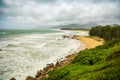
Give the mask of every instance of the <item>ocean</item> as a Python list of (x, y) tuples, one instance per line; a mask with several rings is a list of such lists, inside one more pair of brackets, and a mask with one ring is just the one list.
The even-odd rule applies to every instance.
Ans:
[(53, 63), (55, 64), (58, 60), (62, 58), (63, 58), (64, 60), (65, 56), (72, 54), (76, 52), (80, 49), (83, 50), (85, 47), (85, 45), (81, 42), (75, 39), (67, 38), (63, 38), (62, 36), (66, 35), (70, 36), (77, 35), (83, 35), (85, 36), (89, 34), (87, 32), (79, 31), (71, 31), (52, 29), (47, 29), (45, 30), (0, 30), (0, 80), (8, 80), (12, 77), (16, 78), (16, 80), (26, 80), (24, 79), (28, 76), (32, 76), (34, 77), (37, 71), (43, 69), (46, 65), (47, 64)]

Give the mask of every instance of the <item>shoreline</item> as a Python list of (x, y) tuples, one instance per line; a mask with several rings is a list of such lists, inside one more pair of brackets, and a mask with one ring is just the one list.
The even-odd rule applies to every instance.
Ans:
[[(62, 59), (56, 62), (56, 64), (50, 63), (52, 64), (47, 64), (45, 68), (43, 68), (43, 70), (38, 71), (35, 76), (36, 77), (27, 76), (26, 80), (41, 80), (49, 76), (49, 72), (54, 69), (57, 68), (61, 68), (70, 64), (72, 61), (77, 55), (80, 51), (82, 51), (79, 47), (77, 52), (76, 50), (76, 52), (65, 57), (65, 58), (63, 61)], [(82, 36), (76, 35), (74, 35), (74, 39), (81, 41), (79, 42), (85, 45), (85, 49), (82, 50), (93, 48), (95, 47), (103, 44), (103, 40), (101, 40), (99, 41), (93, 38), (89, 37)]]

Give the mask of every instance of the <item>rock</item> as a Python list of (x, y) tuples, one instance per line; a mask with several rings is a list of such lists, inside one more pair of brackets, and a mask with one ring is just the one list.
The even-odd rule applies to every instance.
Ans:
[(13, 76), (10, 80), (16, 80)]
[(46, 67), (42, 69), (45, 71), (47, 71), (47, 67)]
[(64, 36), (61, 37), (65, 38), (70, 38), (70, 36), (69, 36), (64, 35)]
[(39, 71), (38, 71), (35, 77), (37, 78), (38, 77), (42, 74), (43, 71), (41, 70)]
[(45, 68), (42, 70), (47, 71), (52, 70), (50, 69), (55, 66), (54, 65), (52, 62), (51, 64), (47, 64)]
[(35, 80), (33, 77), (29, 76), (24, 80)]
[(54, 67), (54, 64), (52, 63), (48, 65), (50, 67)]
[(58, 41), (60, 40), (59, 38)]
[(60, 67), (60, 62), (58, 61), (57, 60), (56, 67)]
[(74, 39), (73, 35), (71, 38)]

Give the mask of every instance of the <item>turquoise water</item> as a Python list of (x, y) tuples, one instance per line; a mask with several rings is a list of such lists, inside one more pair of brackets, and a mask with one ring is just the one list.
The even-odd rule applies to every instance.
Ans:
[(52, 33), (60, 32), (60, 30), (48, 29), (45, 29), (41, 30), (0, 30), (0, 39), (13, 37), (27, 34), (33, 34), (38, 33), (39, 34)]

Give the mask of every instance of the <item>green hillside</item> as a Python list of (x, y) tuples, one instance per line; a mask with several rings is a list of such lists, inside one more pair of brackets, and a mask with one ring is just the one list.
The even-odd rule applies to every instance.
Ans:
[(61, 68), (55, 69), (51, 71), (49, 77), (46, 79), (44, 80), (119, 80), (120, 78), (120, 40), (115, 40), (107, 42), (104, 45), (96, 47), (97, 48), (86, 50), (79, 52), (78, 56), (75, 58), (71, 64), (63, 68)]
[[(71, 64), (63, 68), (58, 68), (53, 70), (49, 72), (49, 77), (43, 80), (120, 80), (120, 39), (112, 37), (112, 40), (107, 40), (104, 44), (104, 45), (99, 46), (93, 49), (89, 49), (79, 52), (79, 53), (75, 59), (73, 60)], [(107, 33), (106, 30), (105, 32)], [(105, 38), (107, 37), (106, 35)]]

